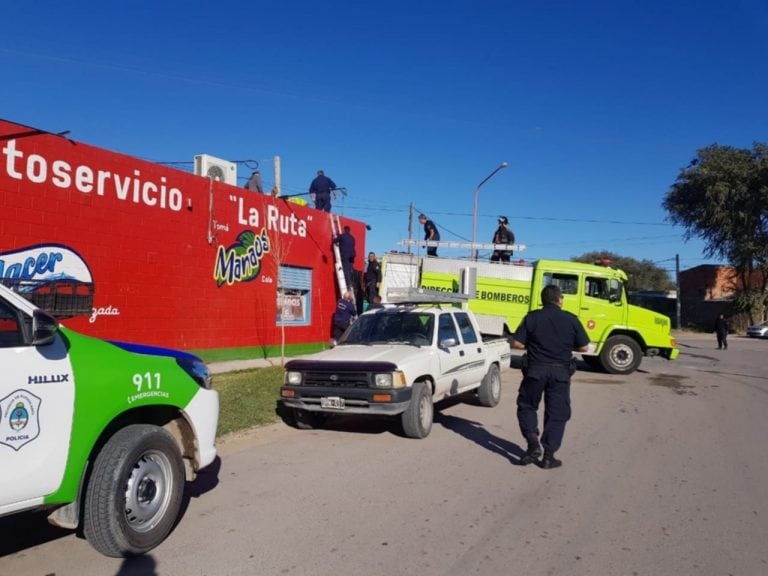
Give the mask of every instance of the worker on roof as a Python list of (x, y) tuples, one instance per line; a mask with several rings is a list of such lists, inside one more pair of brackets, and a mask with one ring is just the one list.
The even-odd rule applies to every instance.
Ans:
[(311, 197), (314, 202), (317, 209), (327, 212), (331, 212), (331, 194), (333, 194), (333, 199), (336, 200), (336, 185), (333, 181), (325, 175), (323, 170), (318, 170), (317, 175), (312, 181), (310, 185), (309, 192)]
[[(418, 218), (419, 222), (423, 225), (425, 233), (425, 241), (440, 241), (440, 236), (439, 232), (433, 221), (428, 219), (426, 215), (422, 213)], [(426, 253), (427, 251), (427, 256), (437, 257), (437, 246), (427, 246)]]
[[(514, 233), (507, 227), (508, 223), (508, 219), (504, 216), (498, 216), (498, 227), (494, 234), (493, 240), (493, 244), (513, 244), (515, 241)], [(498, 262), (509, 263), (513, 251), (509, 250), (494, 250), (490, 259), (493, 262)]]

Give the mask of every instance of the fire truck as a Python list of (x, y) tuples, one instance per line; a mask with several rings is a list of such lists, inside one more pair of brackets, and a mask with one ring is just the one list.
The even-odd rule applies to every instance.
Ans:
[(590, 338), (589, 350), (581, 355), (587, 366), (614, 374), (628, 374), (638, 369), (643, 356), (660, 356), (669, 360), (675, 359), (679, 352), (671, 332), (670, 317), (628, 303), (626, 289), (627, 273), (612, 266), (553, 260), (539, 260), (529, 264), (514, 264), (474, 261), (464, 259), (423, 257), (411, 254), (393, 253), (383, 257), (383, 279), (380, 291), (385, 302), (388, 291), (406, 288), (467, 294), (469, 307), (479, 319), (484, 333), (501, 333), (511, 337), (526, 313), (542, 306), (541, 291), (547, 285), (558, 285), (564, 296), (563, 309), (573, 313), (580, 319)]

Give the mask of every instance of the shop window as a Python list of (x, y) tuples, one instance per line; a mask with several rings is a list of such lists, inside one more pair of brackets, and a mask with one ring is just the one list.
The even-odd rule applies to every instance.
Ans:
[(280, 266), (278, 275), (277, 310), (276, 325), (309, 325), (311, 317), (311, 304), (312, 282), (311, 269), (284, 266)]

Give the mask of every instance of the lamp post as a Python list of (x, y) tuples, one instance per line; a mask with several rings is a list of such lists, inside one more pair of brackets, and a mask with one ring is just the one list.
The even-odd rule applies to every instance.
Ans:
[(498, 167), (479, 183), (475, 190), (474, 195), (473, 227), (472, 228), (472, 241), (473, 247), (471, 253), (471, 257), (473, 261), (477, 259), (477, 251), (474, 246), (476, 242), (477, 215), (478, 211), (478, 200), (480, 188), (497, 173), (508, 166), (508, 162), (502, 162)]

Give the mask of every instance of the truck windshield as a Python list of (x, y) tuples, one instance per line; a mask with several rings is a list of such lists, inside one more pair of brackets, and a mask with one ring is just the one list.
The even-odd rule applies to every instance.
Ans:
[(398, 310), (392, 311), (387, 310), (371, 314), (362, 315), (351, 327), (338, 344), (360, 344), (393, 343), (411, 344), (420, 346), (432, 344), (434, 319), (432, 314)]

